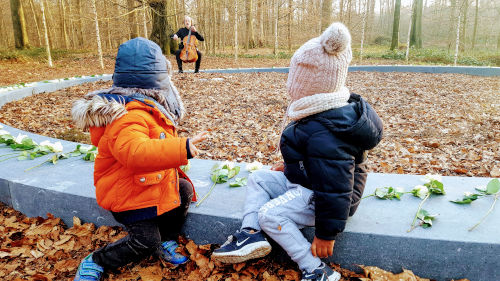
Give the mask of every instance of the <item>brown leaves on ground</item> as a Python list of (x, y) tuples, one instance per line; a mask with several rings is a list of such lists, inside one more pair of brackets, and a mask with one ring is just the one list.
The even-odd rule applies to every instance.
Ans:
[[(72, 280), (81, 260), (93, 251), (109, 243), (119, 240), (128, 234), (120, 228), (103, 226), (97, 228), (91, 223), (82, 224), (78, 218), (74, 218), (74, 226), (68, 229), (60, 219), (48, 214), (48, 218), (27, 218), (20, 213), (0, 203), (0, 280)], [(237, 264), (222, 264), (213, 261), (209, 258), (216, 245), (197, 245), (192, 241), (180, 237), (180, 252), (190, 257), (190, 262), (177, 268), (162, 262), (152, 257), (137, 264), (130, 265), (105, 274), (105, 280), (148, 280), (213, 281), (223, 280), (228, 281), (246, 280), (285, 281), (300, 280), (300, 274), (293, 263), (278, 264), (269, 257), (263, 259)]]
[[(360, 266), (363, 270), (367, 278), (359, 278), (360, 281), (431, 281), (431, 279), (421, 278), (415, 275), (412, 271), (404, 269), (402, 273), (396, 274), (383, 270), (377, 267), (369, 266)], [(455, 280), (457, 281), (469, 281), (471, 280), (465, 279)]]
[[(348, 74), (347, 85), (352, 92), (359, 93), (369, 101), (380, 115), (384, 123), (384, 138), (379, 146), (369, 152), (368, 167), (371, 172), (419, 174), (436, 173), (444, 175), (500, 177), (500, 105), (497, 101), (500, 87), (500, 79), (496, 77), (483, 77), (448, 74), (352, 72)], [(173, 74), (172, 79), (179, 90), (188, 113), (179, 127), (182, 136), (192, 136), (203, 130), (211, 131), (209, 139), (198, 147), (203, 150), (200, 158), (249, 162), (259, 161), (269, 165), (281, 159), (274, 151), (278, 143), (288, 99), (286, 91), (286, 74), (276, 73), (248, 73), (232, 74), (198, 73)], [(111, 82), (99, 82), (77, 86), (51, 93), (37, 95), (7, 104), (0, 109), (0, 122), (25, 130), (48, 136), (89, 143), (88, 134), (74, 129), (70, 114), (72, 102), (90, 91), (111, 86)]]

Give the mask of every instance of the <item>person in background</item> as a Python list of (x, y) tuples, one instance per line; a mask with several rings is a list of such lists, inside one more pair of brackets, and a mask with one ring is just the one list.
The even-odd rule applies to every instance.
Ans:
[(92, 92), (74, 103), (72, 110), (72, 116), (77, 126), (85, 130), (89, 129), (92, 144), (98, 147), (99, 152), (96, 158), (94, 168), (94, 181), (97, 202), (103, 208), (109, 210), (117, 221), (125, 226), (129, 236), (94, 251), (82, 260), (74, 280), (100, 280), (105, 270), (117, 268), (133, 262), (137, 262), (153, 254), (174, 265), (185, 263), (188, 258), (176, 252), (178, 245), (176, 241), (187, 214), (190, 203), (196, 199), (193, 184), (179, 167), (188, 163), (188, 159), (197, 156), (199, 152), (195, 145), (207, 137), (205, 132), (190, 138), (178, 137), (177, 132), (177, 123), (184, 115), (185, 111), (180, 95), (170, 79), (171, 66), (156, 43), (144, 38), (138, 37), (123, 43), (118, 50), (113, 77), (113, 86), (109, 89)]
[[(185, 16), (184, 23), (184, 27), (180, 28), (176, 33), (171, 36), (174, 40), (180, 39), (179, 48), (175, 53), (179, 73), (183, 73), (182, 64), (183, 62), (180, 57), (181, 52), (184, 47), (183, 42), (184, 37), (188, 36), (190, 29), (191, 31), (191, 35), (193, 35), (200, 41), (205, 41), (202, 35), (198, 33), (194, 25), (192, 25), (192, 20), (189, 16)], [(194, 72), (198, 74), (201, 65), (202, 53), (198, 50), (196, 50), (198, 55), (198, 59), (195, 63), (195, 68)]]

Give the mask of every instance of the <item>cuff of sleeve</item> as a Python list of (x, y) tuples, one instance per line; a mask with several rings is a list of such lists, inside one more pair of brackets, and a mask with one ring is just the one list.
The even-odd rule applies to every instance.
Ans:
[(193, 157), (190, 150), (189, 141), (189, 137), (186, 141), (186, 147), (187, 155), (187, 159), (189, 159), (193, 158)]
[(328, 235), (324, 235), (321, 233), (316, 232), (315, 235), (318, 238), (325, 240), (336, 240), (336, 239), (338, 233), (332, 233)]

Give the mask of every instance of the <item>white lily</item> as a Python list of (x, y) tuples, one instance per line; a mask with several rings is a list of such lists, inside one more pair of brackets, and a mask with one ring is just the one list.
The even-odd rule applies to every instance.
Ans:
[(464, 196), (469, 197), (470, 195), (471, 197), (473, 193), (469, 192), (464, 192)]
[(250, 172), (252, 172), (262, 169), (263, 165), (263, 164), (257, 161), (255, 161), (246, 165), (246, 170)]
[(435, 181), (442, 182), (442, 176), (438, 174), (426, 174), (423, 179), (420, 179), (425, 183), (429, 183), (427, 182)]
[(13, 140), (18, 144), (22, 144), (22, 142), (25, 138), (29, 138), (28, 137), (27, 135), (18, 134), (18, 136)]
[(92, 149), (94, 147), (91, 145), (82, 145), (80, 148), (80, 152), (85, 153), (86, 153)]
[(51, 150), (52, 152), (56, 153), (61, 152), (63, 151), (63, 147), (61, 143), (60, 142), (52, 143), (49, 141), (47, 140), (39, 144), (43, 146), (48, 146)]
[(220, 167), (222, 167), (227, 166), (229, 170), (230, 169), (233, 169), (235, 167), (235, 163), (231, 161), (227, 161), (227, 160), (223, 162), (222, 163)]
[(3, 135), (9, 135), (9, 132), (8, 132), (4, 130), (0, 130), (0, 136)]
[(413, 191), (416, 191), (416, 196), (417, 196), (422, 199), (426, 197), (429, 192), (428, 188), (426, 186), (420, 185), (418, 185), (414, 187)]

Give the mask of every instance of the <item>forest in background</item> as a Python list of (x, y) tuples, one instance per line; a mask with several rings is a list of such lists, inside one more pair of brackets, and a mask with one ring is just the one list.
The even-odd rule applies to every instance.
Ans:
[(310, 38), (317, 36), (333, 21), (341, 21), (351, 29), (356, 56), (370, 57), (370, 51), (376, 50), (389, 58), (401, 59), (408, 42), (413, 47), (411, 51), (423, 56), (432, 56), (433, 50), (439, 50), (439, 54), (478, 57), (487, 57), (487, 65), (500, 65), (500, 0), (402, 0), (323, 0), (121, 0), (0, 0), (0, 4), (5, 8), (0, 11), (0, 50), (49, 48), (61, 50), (103, 52), (113, 53), (121, 43), (138, 36), (146, 37), (160, 44), (166, 55), (176, 49), (178, 44), (168, 37), (182, 26), (184, 15), (191, 15), (197, 28), (206, 40), (198, 43), (198, 48), (206, 54), (225, 56), (258, 55), (264, 51), (279, 56), (290, 56), (294, 50)]

